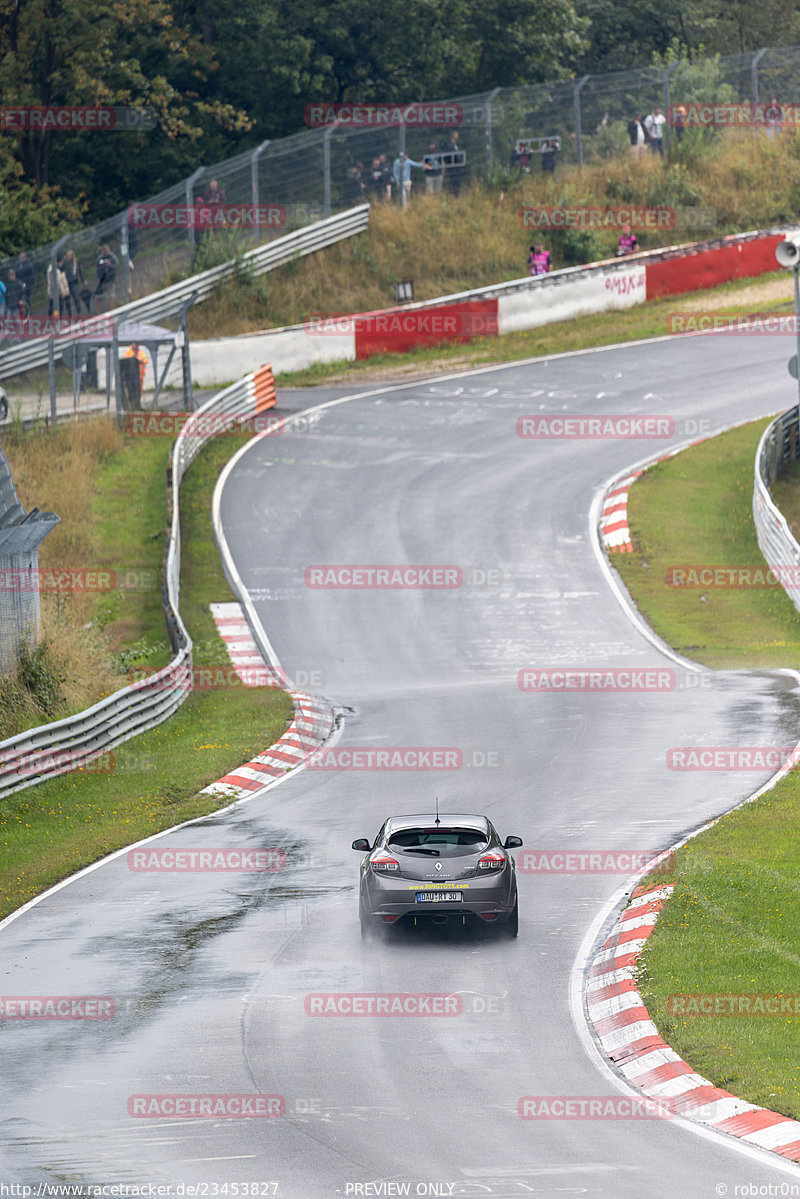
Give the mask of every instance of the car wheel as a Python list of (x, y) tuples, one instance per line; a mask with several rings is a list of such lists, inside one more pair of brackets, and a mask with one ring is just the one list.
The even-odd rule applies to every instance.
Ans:
[(518, 900), (514, 907), (511, 915), (505, 925), (506, 934), (510, 937), (514, 938), (518, 936), (519, 922), (518, 917), (519, 911)]
[(359, 916), (361, 939), (367, 939), (371, 937), (375, 931), (372, 924), (360, 901), (359, 904)]
[(5, 420), (8, 416), (8, 404), (6, 396), (4, 392), (0, 389), (0, 420)]

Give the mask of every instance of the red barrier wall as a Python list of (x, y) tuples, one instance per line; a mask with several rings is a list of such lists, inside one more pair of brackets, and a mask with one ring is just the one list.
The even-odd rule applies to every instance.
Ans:
[(646, 294), (648, 299), (716, 286), (733, 279), (757, 275), (779, 269), (775, 257), (775, 247), (784, 240), (784, 235), (780, 234), (732, 244), (696, 253), (690, 253), (658, 262), (648, 263), (646, 267)]
[(355, 341), (356, 359), (362, 359), (382, 352), (400, 353), (419, 346), (434, 345), (445, 341), (466, 342), (476, 337), (497, 335), (497, 298), (461, 302), (422, 309), (391, 309), (355, 316)]

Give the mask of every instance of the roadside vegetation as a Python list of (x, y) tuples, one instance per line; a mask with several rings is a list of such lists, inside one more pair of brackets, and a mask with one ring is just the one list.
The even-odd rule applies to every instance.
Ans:
[(243, 276), (222, 284), (210, 300), (189, 310), (189, 327), (192, 338), (224, 336), (302, 322), (315, 315), (353, 313), (393, 306), (393, 283), (413, 279), (416, 301), (525, 277), (528, 251), (533, 240), (544, 240), (556, 268), (614, 257), (620, 230), (533, 230), (520, 225), (520, 210), (526, 205), (629, 205), (673, 208), (680, 212), (712, 214), (711, 228), (636, 229), (643, 250), (800, 220), (800, 131), (786, 131), (779, 140), (733, 130), (715, 141), (706, 141), (702, 130), (690, 130), (668, 160), (652, 154), (638, 162), (624, 153), (578, 168), (559, 165), (554, 175), (538, 171), (521, 177), (502, 167), (493, 181), (477, 183), (457, 195), (425, 196), (420, 181), (407, 208), (373, 204), (368, 231), (254, 280)]
[[(128, 682), (130, 669), (158, 667), (170, 658), (160, 597), (160, 574), (166, 516), (166, 465), (171, 439), (130, 437), (105, 417), (66, 426), (55, 434), (40, 430), (8, 441), (6, 446), (22, 503), (57, 510), (63, 522), (41, 545), (41, 568), (107, 568), (117, 573), (116, 582), (136, 584), (102, 591), (43, 596), (48, 632), (44, 661), (64, 699), (55, 709), (27, 722), (29, 726), (84, 707)], [(224, 802), (197, 792), (279, 739), (293, 710), (290, 697), (279, 689), (237, 688), (193, 692), (172, 719), (113, 750), (98, 764), (97, 773), (77, 771), (11, 795), (0, 806), (0, 918), (42, 890), (111, 851), (186, 819), (218, 809)], [(219, 471), (242, 440), (226, 437), (211, 443), (191, 466), (181, 489), (182, 535), (181, 610), (194, 643), (194, 669), (229, 665), (226, 649), (215, 628), (207, 604), (233, 598), (222, 571), (210, 521), (211, 498)], [(40, 703), (44, 684), (40, 678), (29, 703)]]
[[(639, 961), (639, 988), (661, 1035), (692, 1067), (717, 1085), (749, 1101), (800, 1119), (800, 1066), (795, 1051), (800, 1015), (772, 1017), (720, 1016), (682, 1017), (671, 1012), (670, 995), (800, 995), (800, 958), (796, 950), (796, 931), (800, 918), (800, 829), (796, 817), (800, 795), (800, 772), (793, 770), (764, 796), (735, 810), (677, 852), (673, 873), (651, 875), (644, 885), (676, 884)], [(717, 668), (800, 667), (800, 616), (781, 588), (722, 590), (670, 586), (668, 570), (676, 565), (703, 564), (755, 567), (764, 563), (756, 542), (750, 509), (755, 451), (766, 421), (758, 421), (704, 442), (650, 468), (632, 487), (627, 511), (635, 550), (612, 558), (639, 609), (660, 636), (686, 656)], [(795, 465), (776, 485), (774, 498), (794, 524), (800, 528), (800, 472)]]

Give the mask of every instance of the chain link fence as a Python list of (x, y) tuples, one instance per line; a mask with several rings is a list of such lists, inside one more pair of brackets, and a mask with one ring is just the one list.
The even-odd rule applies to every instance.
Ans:
[[(68, 304), (76, 315), (107, 310), (141, 297), (261, 244), (379, 195), (368, 187), (372, 161), (384, 154), (390, 167), (401, 150), (418, 162), (434, 140), (439, 150), (457, 128), (459, 149), (465, 153), (464, 165), (445, 170), (444, 188), (458, 190), (474, 178), (500, 178), (511, 169), (511, 155), (517, 140), (559, 137), (558, 161), (577, 165), (629, 152), (628, 123), (637, 112), (643, 116), (659, 105), (666, 114), (671, 103), (766, 101), (773, 95), (785, 103), (800, 95), (800, 46), (675, 63), (666, 68), (647, 68), (486, 92), (436, 103), (459, 108), (459, 121), (442, 126), (405, 124), (353, 127), (340, 121), (262, 144), (231, 159), (206, 167), (144, 202), (153, 211), (177, 206), (187, 212), (216, 180), (229, 204), (270, 206), (280, 221), (203, 234), (190, 224), (132, 223), (131, 209), (53, 243), (27, 252), (33, 280), (29, 310), (45, 314), (53, 301), (48, 297), (47, 274), (59, 255), (71, 249), (81, 269)], [(114, 282), (97, 295), (97, 260), (106, 245), (118, 259)], [(0, 260), (0, 276), (7, 284), (9, 270), (19, 267), (17, 256)], [(358, 167), (367, 189), (361, 193)], [(667, 149), (672, 131), (665, 125)]]

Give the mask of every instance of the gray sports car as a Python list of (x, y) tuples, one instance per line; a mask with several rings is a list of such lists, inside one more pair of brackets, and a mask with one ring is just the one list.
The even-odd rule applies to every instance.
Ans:
[(427, 813), (392, 817), (385, 822), (372, 845), (365, 837), (352, 842), (352, 848), (365, 854), (361, 867), (359, 887), (359, 911), (362, 936), (405, 918), (419, 924), (423, 920), (441, 924), (476, 920), (500, 926), (510, 937), (518, 934), (518, 907), (515, 862), (507, 851), (523, 846), (521, 838), (509, 835), (503, 843), (489, 820), (481, 815)]

